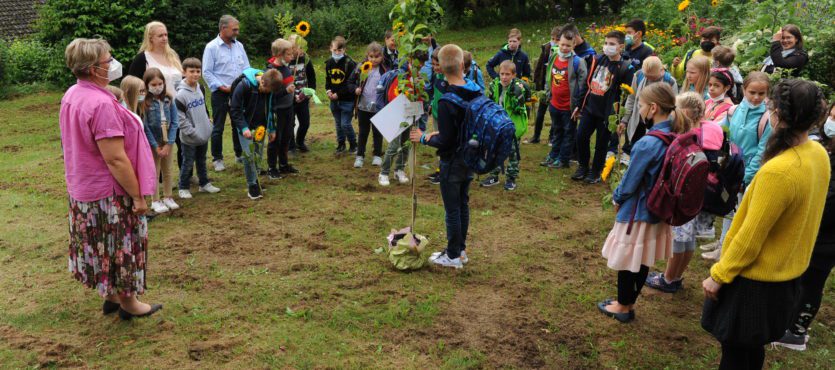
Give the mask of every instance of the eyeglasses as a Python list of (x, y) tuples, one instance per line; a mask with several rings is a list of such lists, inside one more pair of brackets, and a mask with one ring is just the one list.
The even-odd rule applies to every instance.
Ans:
[(107, 64), (108, 64), (114, 61), (115, 59), (115, 58), (111, 56), (106, 62), (97, 62), (96, 65)]

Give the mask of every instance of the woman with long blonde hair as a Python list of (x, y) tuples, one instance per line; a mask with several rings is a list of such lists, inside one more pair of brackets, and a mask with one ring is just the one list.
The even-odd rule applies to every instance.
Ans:
[(178, 55), (170, 46), (168, 40), (168, 32), (165, 24), (157, 21), (153, 21), (145, 25), (143, 41), (136, 56), (130, 66), (128, 74), (136, 77), (142, 79), (147, 68), (158, 68), (164, 74), (166, 82), (166, 89), (172, 95), (176, 94), (176, 87), (183, 78), (182, 64)]

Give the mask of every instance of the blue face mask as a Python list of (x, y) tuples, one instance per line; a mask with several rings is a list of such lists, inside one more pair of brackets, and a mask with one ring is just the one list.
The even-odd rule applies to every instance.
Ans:
[(338, 62), (339, 61), (344, 57), (344, 54), (340, 54), (332, 53), (332, 58), (336, 61)]
[(550, 47), (553, 48), (557, 46), (557, 43), (553, 41), (550, 41)]
[(625, 42), (626, 46), (630, 46), (630, 47), (634, 44), (634, 40), (632, 35), (626, 35), (625, 38)]
[(572, 51), (565, 53), (559, 50), (557, 50), (558, 56), (563, 59), (567, 59), (574, 55), (573, 51)]

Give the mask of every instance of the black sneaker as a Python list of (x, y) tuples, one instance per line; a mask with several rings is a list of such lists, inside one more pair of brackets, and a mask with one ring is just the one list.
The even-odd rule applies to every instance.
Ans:
[(583, 180), (585, 183), (590, 184), (596, 184), (601, 182), (602, 180), (600, 176), (589, 173)]
[(787, 348), (798, 351), (802, 351), (806, 350), (806, 343), (808, 340), (808, 335), (799, 335), (795, 334), (788, 330), (787, 329), (783, 337), (777, 341), (772, 343), (775, 345)]
[(277, 180), (282, 178), (282, 177), (279, 170), (275, 168), (271, 168), (267, 171), (268, 173), (268, 175), (269, 179), (273, 180)]
[(257, 184), (253, 184), (255, 185), (250, 185), (248, 188), (248, 197), (253, 200), (256, 200), (262, 198), (261, 187)]
[(436, 185), (440, 184), (440, 174), (439, 172), (435, 172), (434, 174), (428, 176), (429, 182), (432, 184)]
[(582, 167), (578, 167), (574, 174), (571, 177), (572, 180), (579, 181), (583, 180), (589, 173), (589, 169), (587, 168)]
[(346, 149), (346, 146), (344, 142), (340, 143), (339, 143), (335, 152), (335, 154), (340, 154), (345, 153)]
[(348, 152), (351, 154), (356, 154), (358, 149), (356, 148), (358, 148), (356, 143), (351, 143)]
[(554, 169), (569, 168), (568, 164), (563, 162), (559, 160), (555, 160), (552, 162), (545, 166), (552, 169)]
[(556, 160), (549, 157), (546, 157), (544, 161), (540, 162), (540, 166), (546, 167), (550, 167), (553, 162), (556, 162)]
[(308, 147), (304, 144), (297, 144), (298, 151), (301, 153), (307, 153), (310, 151)]
[(499, 184), (499, 181), (498, 176), (488, 176), (486, 179), (481, 182), (480, 181), (480, 186), (483, 187), (490, 187)]
[(279, 170), (281, 174), (296, 174), (300, 172), (292, 166), (288, 164), (288, 165), (279, 167)]
[(504, 188), (504, 190), (508, 191), (512, 191), (516, 190), (517, 186), (515, 180), (513, 179), (508, 178), (505, 183)]

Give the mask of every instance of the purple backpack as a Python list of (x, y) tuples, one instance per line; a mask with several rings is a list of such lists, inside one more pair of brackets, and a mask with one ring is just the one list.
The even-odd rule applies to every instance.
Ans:
[(701, 147), (699, 135), (692, 131), (681, 135), (656, 131), (652, 131), (647, 134), (661, 140), (668, 146), (662, 167), (657, 180), (647, 198), (647, 208), (649, 212), (673, 226), (680, 226), (694, 219), (702, 210), (709, 169), (709, 163)]

